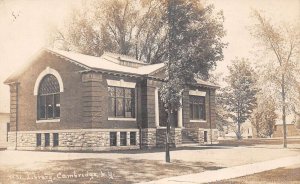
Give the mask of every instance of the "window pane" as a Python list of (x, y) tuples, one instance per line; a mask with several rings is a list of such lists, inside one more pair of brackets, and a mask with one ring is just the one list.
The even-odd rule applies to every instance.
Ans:
[(133, 114), (130, 116), (134, 118), (135, 116), (135, 89), (131, 89), (131, 113)]
[(38, 118), (41, 119), (45, 119), (46, 117), (46, 110), (45, 112), (46, 104), (46, 96), (39, 96), (38, 101), (39, 106), (38, 109), (38, 114), (39, 112)]
[(205, 119), (206, 116), (205, 115), (205, 109), (204, 105), (200, 105), (200, 119), (206, 120)]
[(114, 97), (115, 95), (115, 87), (108, 87), (109, 96)]
[(59, 85), (58, 81), (54, 75), (50, 74), (49, 74), (45, 76), (42, 80), (39, 86), (39, 95), (44, 94), (42, 95), (54, 93), (59, 93), (60, 91)]
[(134, 95), (134, 89), (126, 88), (125, 89), (125, 97), (130, 98), (132, 98)]
[(116, 87), (116, 97), (124, 97), (124, 88), (122, 88)]
[(130, 99), (125, 99), (125, 117), (133, 117), (132, 114), (133, 116), (132, 111), (132, 100)]
[(111, 98), (110, 96), (109, 101), (109, 116), (111, 117), (115, 117), (116, 116), (115, 111), (115, 98)]
[(190, 119), (193, 119), (193, 104), (190, 104)]
[(53, 105), (53, 95), (47, 95), (46, 98), (47, 113), (47, 120), (49, 118), (53, 118), (53, 108), (54, 110)]
[(54, 117), (59, 118), (60, 116), (60, 95), (59, 94), (55, 94), (54, 97), (54, 107), (55, 105), (54, 110)]
[(127, 142), (127, 133), (125, 132), (120, 132), (120, 146), (126, 146)]
[(116, 98), (116, 116), (120, 117), (124, 117), (124, 102), (123, 98)]
[(200, 114), (199, 110), (200, 112), (199, 105), (198, 104), (194, 104), (193, 109), (194, 107), (193, 116), (194, 114), (194, 119), (198, 119), (196, 120), (200, 119)]

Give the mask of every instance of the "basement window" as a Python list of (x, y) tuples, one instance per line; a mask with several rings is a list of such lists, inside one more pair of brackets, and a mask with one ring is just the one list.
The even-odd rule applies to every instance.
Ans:
[(130, 145), (136, 145), (136, 132), (130, 132)]
[(115, 132), (110, 132), (110, 146), (117, 146), (117, 133)]
[(53, 147), (60, 145), (59, 144), (59, 134), (57, 133), (53, 133)]
[(126, 146), (127, 144), (127, 132), (120, 132), (120, 146)]
[(37, 133), (36, 136), (36, 145), (37, 147), (41, 146), (41, 133)]
[(45, 138), (45, 147), (51, 146), (50, 145), (50, 134), (48, 133), (46, 133), (44, 134)]

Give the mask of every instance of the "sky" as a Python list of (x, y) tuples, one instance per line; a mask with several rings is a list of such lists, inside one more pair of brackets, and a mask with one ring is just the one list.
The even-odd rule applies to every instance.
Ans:
[[(0, 112), (9, 112), (9, 90), (8, 86), (3, 84), (4, 80), (15, 71), (23, 66), (29, 59), (33, 55), (41, 48), (45, 45), (48, 37), (50, 28), (63, 23), (64, 19), (68, 14), (72, 6), (78, 6), (80, 0), (0, 0), (0, 89)], [(250, 15), (252, 9), (262, 10), (266, 16), (271, 17), (277, 22), (286, 21), (294, 22), (300, 19), (300, 0), (206, 0), (210, 3), (214, 3), (216, 10), (222, 10), (224, 14), (225, 20), (224, 25), (227, 35), (224, 39), (229, 45), (224, 51), (224, 61), (219, 62), (215, 72), (217, 73), (221, 72), (226, 74), (228, 66), (235, 57), (245, 57), (250, 59), (254, 58), (252, 53), (255, 51), (253, 38), (250, 36), (248, 28), (253, 24), (253, 20)]]

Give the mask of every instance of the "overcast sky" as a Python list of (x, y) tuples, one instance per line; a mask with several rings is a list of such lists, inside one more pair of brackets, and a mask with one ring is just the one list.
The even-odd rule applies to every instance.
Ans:
[[(8, 76), (27, 62), (29, 57), (41, 48), (45, 44), (50, 27), (62, 23), (64, 17), (70, 12), (70, 7), (78, 5), (78, 0), (0, 0), (0, 67), (0, 112), (9, 112), (9, 88), (2, 83)], [(223, 10), (225, 21), (224, 25), (227, 32), (226, 40), (229, 44), (228, 48), (224, 50), (225, 57), (223, 61), (218, 63), (217, 72), (226, 72), (227, 66), (234, 57), (244, 57), (253, 58), (251, 51), (253, 51), (253, 39), (251, 38), (247, 27), (254, 23), (250, 17), (251, 9), (263, 10), (267, 15), (277, 21), (289, 21), (294, 22), (300, 19), (300, 0), (208, 0), (208, 2), (213, 2), (217, 10)]]

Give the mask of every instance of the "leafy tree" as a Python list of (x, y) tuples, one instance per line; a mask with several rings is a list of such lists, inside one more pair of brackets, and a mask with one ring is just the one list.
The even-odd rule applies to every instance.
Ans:
[(299, 59), (300, 39), (299, 28), (285, 23), (276, 24), (272, 23), (272, 20), (265, 17), (258, 11), (254, 11), (253, 16), (256, 22), (251, 31), (252, 35), (256, 38), (263, 51), (262, 55), (266, 56), (263, 64), (259, 65), (259, 73), (261, 77), (261, 85), (265, 93), (274, 93), (274, 98), (279, 106), (280, 104), (283, 126), (283, 147), (287, 148), (286, 117), (288, 111), (298, 105), (293, 102), (299, 102), (299, 98), (297, 99), (294, 97), (299, 96), (299, 80), (297, 76), (299, 73)]
[(253, 69), (248, 62), (248, 60), (244, 58), (240, 59), (237, 59), (233, 61), (232, 65), (228, 67), (229, 69), (229, 76), (227, 76), (226, 81), (228, 85), (224, 90), (225, 104), (227, 109), (230, 113), (229, 116), (236, 125), (236, 129), (235, 132), (238, 139), (242, 138), (241, 124), (245, 122), (250, 116), (254, 109), (256, 105), (256, 95), (257, 91), (256, 86), (256, 77)]
[(101, 56), (106, 51), (114, 52), (132, 56), (139, 60), (142, 60), (149, 63), (156, 63), (164, 61), (167, 57), (167, 41), (167, 25), (164, 17), (165, 15), (165, 8), (160, 0), (141, 0), (137, 1), (125, 0), (112, 0), (108, 1), (104, 0), (93, 0), (91, 1), (83, 1), (79, 8), (74, 8), (71, 14), (62, 27), (56, 28), (51, 37), (51, 44), (60, 49), (76, 51), (85, 54), (96, 56)]
[(166, 148), (166, 161), (170, 163), (169, 148), (169, 138), (170, 124), (173, 124), (173, 113), (177, 110), (180, 105), (180, 101), (181, 93), (187, 84), (195, 83), (195, 77), (200, 76), (204, 78), (208, 76), (208, 71), (216, 66), (216, 62), (223, 59), (223, 49), (226, 45), (220, 40), (225, 34), (223, 27), (223, 16), (221, 12), (214, 16), (213, 10), (213, 6), (204, 7), (198, 0), (168, 0), (166, 4), (168, 25), (168, 59), (166, 62), (166, 75), (165, 82), (161, 89), (161, 98), (165, 104), (168, 112)]
[(274, 128), (276, 121), (277, 117), (278, 117), (276, 113), (276, 103), (273, 97), (269, 97), (262, 94), (258, 95), (258, 103), (257, 107), (253, 112), (251, 120), (252, 125), (253, 125), (256, 130), (256, 133), (258, 137), (264, 137), (268, 136), (271, 137), (274, 132)]
[[(218, 130), (224, 132), (224, 127), (227, 127), (227, 131), (232, 122), (229, 121), (229, 113), (226, 108), (226, 98), (224, 95), (224, 88), (221, 88), (216, 91), (216, 98), (215, 96), (216, 101), (215, 105), (216, 119), (216, 125)], [(223, 80), (223, 73), (217, 73), (215, 74), (210, 74), (208, 79), (211, 83), (218, 84)]]

